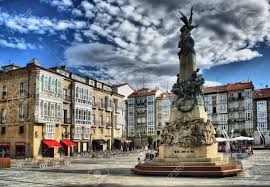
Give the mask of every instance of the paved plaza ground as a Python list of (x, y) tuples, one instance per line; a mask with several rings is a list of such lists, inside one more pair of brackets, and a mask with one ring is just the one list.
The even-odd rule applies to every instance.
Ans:
[(226, 178), (204, 178), (160, 177), (138, 176), (133, 174), (130, 169), (136, 165), (138, 155), (134, 154), (127, 157), (122, 157), (107, 159), (76, 159), (72, 160), (72, 165), (68, 166), (63, 166), (55, 168), (37, 169), (18, 168), (4, 169), (0, 170), (0, 186), (20, 186), (24, 187), (37, 186), (114, 186), (136, 186), (140, 187), (147, 186), (160, 186), (164, 187), (175, 186), (195, 186), (199, 185), (212, 186), (223, 185), (221, 186), (244, 185), (270, 185), (270, 150), (256, 150), (254, 156), (244, 160), (242, 159), (244, 170), (239, 176)]

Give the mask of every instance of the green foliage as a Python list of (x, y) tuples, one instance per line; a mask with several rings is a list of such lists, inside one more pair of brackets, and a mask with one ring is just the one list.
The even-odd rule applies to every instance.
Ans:
[(155, 135), (149, 135), (147, 138), (149, 146), (150, 145), (152, 145), (155, 137), (153, 136)]
[(246, 129), (242, 129), (240, 135), (241, 133), (241, 137), (242, 136), (248, 137), (249, 135)]
[(220, 137), (220, 135), (221, 135), (219, 130), (216, 130), (215, 138), (216, 137)]

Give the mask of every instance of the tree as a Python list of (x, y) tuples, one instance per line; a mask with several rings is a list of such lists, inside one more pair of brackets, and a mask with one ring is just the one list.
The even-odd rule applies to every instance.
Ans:
[(153, 146), (154, 136), (155, 135), (149, 135), (147, 138), (149, 147), (151, 147), (152, 144)]
[(242, 136), (248, 137), (249, 135), (246, 129), (242, 129), (240, 135), (241, 133), (241, 137)]
[(216, 131), (215, 137), (220, 137), (220, 132), (221, 131), (217, 130)]

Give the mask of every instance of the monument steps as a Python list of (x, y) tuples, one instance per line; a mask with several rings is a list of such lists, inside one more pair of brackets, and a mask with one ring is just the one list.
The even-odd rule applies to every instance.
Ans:
[(180, 170), (176, 167), (173, 167), (169, 170), (164, 170), (161, 168), (155, 167), (157, 168), (152, 168), (152, 170), (146, 170), (145, 168), (141, 168), (135, 167), (135, 168), (131, 170), (136, 174), (141, 175), (159, 176), (176, 177), (182, 177), (180, 176), (187, 177), (222, 177), (233, 176), (237, 175), (237, 173), (241, 171), (241, 169), (233, 168), (234, 167), (228, 168), (219, 168), (219, 170), (210, 170), (211, 167), (208, 167), (208, 169), (201, 170), (202, 168), (203, 167), (199, 167), (188, 170), (187, 171), (187, 167), (185, 167), (186, 169)]

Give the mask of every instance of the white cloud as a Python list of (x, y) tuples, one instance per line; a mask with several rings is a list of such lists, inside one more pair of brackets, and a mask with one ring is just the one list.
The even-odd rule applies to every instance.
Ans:
[(205, 87), (217, 86), (222, 85), (222, 83), (215, 81), (207, 81), (206, 79), (204, 86)]
[[(210, 68), (216, 65), (225, 64), (241, 61), (249, 60), (261, 56), (254, 48), (257, 43), (267, 39), (270, 33), (270, 24), (268, 20), (269, 15), (269, 3), (265, 0), (258, 2), (255, 0), (242, 0), (236, 1), (230, 0), (226, 3), (221, 0), (210, 0), (199, 2), (194, 0), (182, 2), (176, 0), (168, 1), (153, 1), (149, 0), (141, 1), (133, 1), (129, 0), (120, 2), (112, 0), (106, 2), (104, 1), (95, 0), (95, 5), (85, 1), (81, 2), (86, 17), (96, 15), (88, 30), (83, 32), (86, 37), (88, 32), (90, 38), (99, 36), (106, 39), (110, 43), (100, 47), (97, 42), (93, 45), (83, 44), (71, 47), (65, 52), (67, 65), (90, 65), (94, 65), (100, 68), (100, 72), (104, 72), (118, 81), (124, 81), (128, 80), (138, 85), (141, 81), (142, 71), (147, 75), (147, 84), (154, 86), (158, 82), (164, 87), (167, 81), (172, 85), (175, 81), (175, 76), (178, 72), (179, 63), (177, 53), (178, 52), (177, 45), (180, 33), (179, 28), (181, 25), (178, 15), (174, 15), (180, 7), (187, 15), (191, 6), (195, 5), (194, 21), (200, 25), (192, 34), (195, 41), (195, 47), (197, 55), (197, 63), (200, 68)], [(217, 85), (217, 82), (206, 81), (206, 85)], [(102, 55), (96, 55), (99, 51)], [(104, 67), (109, 67), (108, 70)]]
[(48, 4), (54, 7), (56, 7), (59, 9), (57, 10), (63, 11), (73, 7), (73, 4), (72, 0), (40, 0), (40, 1)]
[(12, 38), (7, 39), (9, 40), (4, 39), (0, 39), (0, 46), (5, 47), (14, 48), (23, 50), (30, 49), (35, 49), (40, 48), (40, 47), (33, 44), (27, 43), (22, 39)]

